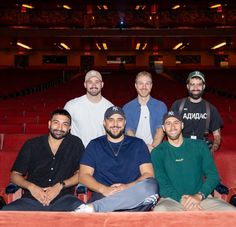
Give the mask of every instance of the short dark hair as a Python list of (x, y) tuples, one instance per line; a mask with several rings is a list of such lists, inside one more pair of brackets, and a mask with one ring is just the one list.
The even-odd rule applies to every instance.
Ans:
[(53, 111), (51, 115), (51, 119), (52, 119), (54, 115), (63, 115), (68, 117), (70, 122), (70, 126), (71, 124), (71, 116), (69, 112), (67, 110), (63, 109), (57, 109)]

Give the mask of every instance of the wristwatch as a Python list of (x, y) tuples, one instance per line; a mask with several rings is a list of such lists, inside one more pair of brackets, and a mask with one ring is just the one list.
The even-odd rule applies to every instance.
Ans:
[(200, 195), (201, 195), (202, 199), (200, 200), (204, 200), (206, 198), (204, 194), (201, 192), (196, 193)]
[(64, 181), (60, 181), (61, 186), (62, 184), (62, 189), (66, 188), (66, 185)]

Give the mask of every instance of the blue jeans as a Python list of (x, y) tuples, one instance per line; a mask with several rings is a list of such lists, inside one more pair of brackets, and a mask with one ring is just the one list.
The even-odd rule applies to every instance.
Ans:
[(99, 193), (95, 193), (91, 198), (89, 202), (93, 205), (96, 212), (107, 212), (123, 210), (131, 211), (133, 210), (138, 211), (136, 208), (140, 207), (140, 210), (144, 211), (143, 208), (145, 207), (150, 210), (152, 204), (146, 204), (143, 206), (142, 204), (146, 198), (152, 195), (160, 193), (159, 192), (159, 190), (157, 182), (154, 178), (149, 178), (141, 181), (137, 183), (133, 186), (129, 188), (122, 191), (116, 193), (110, 196), (105, 197)]
[(28, 198), (21, 198), (3, 207), (2, 210), (9, 210), (28, 211), (72, 211), (82, 204), (82, 202), (76, 197), (74, 195), (68, 194), (69, 195), (65, 195), (56, 200), (48, 206), (44, 206), (38, 201), (34, 199)]

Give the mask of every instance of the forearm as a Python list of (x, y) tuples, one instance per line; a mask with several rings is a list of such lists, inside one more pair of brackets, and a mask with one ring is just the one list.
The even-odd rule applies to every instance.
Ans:
[(157, 129), (156, 128), (156, 132), (154, 136), (152, 146), (155, 147), (161, 143), (165, 135), (162, 128), (161, 127)]
[(90, 189), (91, 190), (95, 192), (97, 192), (103, 194), (104, 188), (108, 186), (106, 186), (104, 185), (95, 180), (95, 179), (92, 175), (88, 174), (79, 174), (79, 183), (80, 183), (84, 185)]
[(217, 151), (219, 149), (221, 141), (221, 135), (220, 130), (217, 130), (213, 132), (214, 141), (213, 142), (211, 150), (213, 152)]
[(11, 173), (10, 180), (11, 182), (15, 184), (24, 189), (28, 189), (29, 191), (29, 188), (34, 184), (24, 178), (20, 173), (14, 171)]
[(127, 184), (126, 183), (127, 187), (130, 187), (143, 180), (148, 178), (152, 178), (155, 176), (151, 173), (147, 172), (148, 173), (144, 173), (136, 180)]
[(78, 184), (79, 182), (79, 174), (77, 171), (73, 176), (67, 179), (63, 180), (63, 181), (65, 184), (66, 189), (67, 187), (71, 187)]

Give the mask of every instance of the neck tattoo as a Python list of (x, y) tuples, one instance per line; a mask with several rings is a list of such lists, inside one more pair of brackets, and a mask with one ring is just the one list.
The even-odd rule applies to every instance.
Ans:
[(108, 140), (107, 139), (109, 147), (111, 148), (112, 152), (116, 158), (118, 156), (124, 141), (124, 138), (120, 143), (120, 144), (117, 151), (116, 152), (112, 146), (111, 142)]

